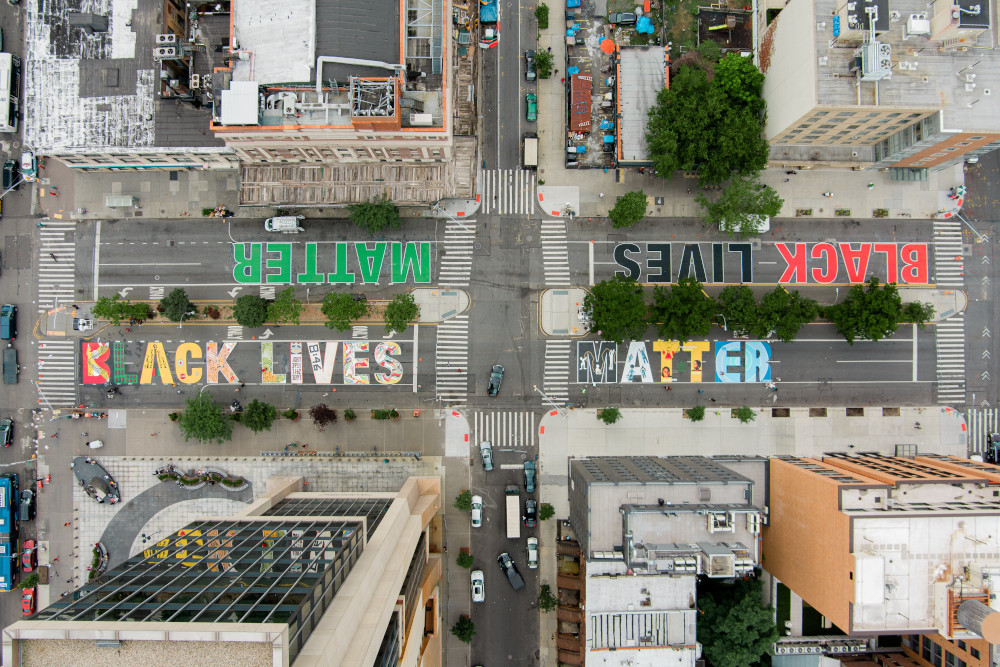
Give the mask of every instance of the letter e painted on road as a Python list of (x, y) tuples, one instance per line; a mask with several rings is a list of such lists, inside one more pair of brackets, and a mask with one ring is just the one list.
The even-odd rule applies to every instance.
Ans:
[(638, 281), (641, 276), (641, 268), (638, 262), (629, 257), (628, 253), (637, 253), (641, 250), (637, 244), (625, 243), (616, 245), (613, 252), (615, 262), (627, 271), (615, 271), (616, 276), (623, 275), (630, 279)]
[(343, 342), (343, 372), (345, 384), (370, 384), (369, 374), (357, 374), (357, 369), (366, 369), (370, 366), (368, 357), (362, 358), (358, 358), (357, 353), (369, 351), (369, 342)]
[(739, 368), (742, 361), (741, 348), (741, 342), (737, 341), (716, 341), (715, 367), (716, 377), (716, 382), (729, 383), (737, 383), (742, 381), (742, 376), (740, 371), (731, 371), (732, 368)]

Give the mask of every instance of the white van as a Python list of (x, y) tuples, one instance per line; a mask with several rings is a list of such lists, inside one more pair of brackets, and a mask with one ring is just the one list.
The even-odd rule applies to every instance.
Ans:
[(303, 220), (304, 216), (301, 215), (297, 216), (284, 216), (274, 217), (266, 219), (264, 224), (265, 230), (270, 232), (291, 233), (297, 233), (305, 230), (299, 226), (299, 221)]

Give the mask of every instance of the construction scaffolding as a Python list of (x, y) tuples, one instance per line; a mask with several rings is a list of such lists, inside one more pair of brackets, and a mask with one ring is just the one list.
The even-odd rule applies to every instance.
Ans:
[(442, 52), (444, 27), (443, 0), (408, 0), (407, 5), (406, 63), (410, 67), (427, 67), (416, 62), (430, 60), (430, 73), (436, 75), (443, 74)]

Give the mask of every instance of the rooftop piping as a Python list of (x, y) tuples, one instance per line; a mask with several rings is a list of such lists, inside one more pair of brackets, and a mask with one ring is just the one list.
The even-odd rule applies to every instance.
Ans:
[(332, 63), (363, 66), (392, 70), (394, 72), (404, 70), (403, 64), (395, 64), (372, 60), (329, 56), (318, 56), (316, 64), (316, 94), (318, 99), (322, 99), (322, 66), (326, 63)]

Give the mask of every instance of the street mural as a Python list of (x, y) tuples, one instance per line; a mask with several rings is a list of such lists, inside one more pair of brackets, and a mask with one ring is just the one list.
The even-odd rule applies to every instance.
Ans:
[(614, 261), (621, 269), (616, 274), (647, 283), (671, 283), (692, 276), (700, 283), (753, 282), (755, 263), (777, 264), (781, 272), (777, 282), (788, 284), (827, 284), (836, 282), (863, 283), (872, 275), (877, 275), (885, 282), (912, 285), (929, 284), (928, 243), (865, 242), (859, 243), (762, 243), (756, 252), (748, 242), (718, 243), (616, 243), (613, 252)]
[[(305, 341), (277, 342), (269, 341), (223, 342), (209, 341), (202, 345), (192, 342), (179, 343), (169, 351), (164, 342), (154, 341), (139, 344), (141, 353), (131, 358), (127, 356), (125, 341), (82, 342), (82, 378), (84, 384), (103, 384), (110, 381), (120, 385), (235, 384), (250, 382), (263, 384), (366, 385), (395, 385), (403, 378), (402, 345), (395, 341), (352, 341)], [(233, 367), (255, 369), (238, 373)]]
[[(590, 384), (667, 383), (678, 381), (704, 382), (706, 356), (711, 359), (714, 369), (714, 381), (722, 383), (772, 382), (770, 363), (772, 356), (772, 347), (767, 341), (689, 341), (685, 342), (656, 340), (651, 346), (654, 353), (651, 358), (647, 342), (634, 340), (621, 346), (608, 341), (578, 341), (576, 358), (577, 382)], [(625, 348), (624, 360), (619, 370), (619, 347)], [(651, 359), (656, 359), (655, 369)], [(714, 345), (714, 355), (710, 354)]]
[[(431, 283), (431, 242), (417, 242), (343, 242), (320, 244), (312, 241), (301, 245), (288, 242), (269, 242), (237, 243), (233, 245), (233, 278), (239, 284), (354, 284), (358, 282), (365, 284), (377, 283), (387, 267), (391, 283), (405, 283), (409, 279), (418, 284)], [(293, 262), (303, 264), (303, 272), (293, 272)]]

